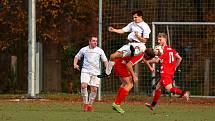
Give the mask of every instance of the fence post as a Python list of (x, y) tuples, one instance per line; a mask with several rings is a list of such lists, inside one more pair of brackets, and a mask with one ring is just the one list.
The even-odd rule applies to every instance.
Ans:
[(204, 71), (205, 69), (204, 74), (204, 96), (209, 96), (209, 76), (210, 64), (210, 60), (211, 59), (207, 58), (205, 60), (205, 67)]

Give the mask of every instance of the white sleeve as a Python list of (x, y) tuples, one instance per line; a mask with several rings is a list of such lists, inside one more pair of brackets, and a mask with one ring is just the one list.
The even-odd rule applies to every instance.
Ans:
[(101, 48), (101, 58), (103, 62), (108, 60), (103, 50)]
[(80, 50), (79, 51), (76, 55), (75, 57), (79, 59), (80, 60), (83, 56), (84, 52), (83, 54), (84, 50), (83, 48)]
[(149, 38), (149, 34), (151, 33), (151, 30), (149, 26), (147, 25), (149, 24), (145, 24), (144, 29), (144, 31), (142, 37), (147, 38)]
[(131, 26), (132, 22), (130, 23), (126, 26), (123, 28), (121, 29), (125, 32), (131, 32)]

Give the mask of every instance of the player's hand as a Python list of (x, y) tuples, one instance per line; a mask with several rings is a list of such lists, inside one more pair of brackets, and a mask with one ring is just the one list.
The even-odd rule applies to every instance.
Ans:
[(154, 72), (156, 70), (153, 68), (149, 68), (150, 72)]
[(138, 83), (138, 76), (134, 75), (133, 74), (133, 79), (134, 83)]
[(136, 31), (134, 32), (136, 37), (139, 38), (140, 38), (140, 36), (138, 32)]
[(109, 27), (108, 29), (111, 33), (112, 31), (113, 33), (114, 29), (113, 27)]
[(138, 37), (138, 32), (137, 31), (134, 32), (136, 37), (137, 35)]
[(74, 65), (74, 69), (81, 71), (80, 70), (79, 65), (75, 64)]

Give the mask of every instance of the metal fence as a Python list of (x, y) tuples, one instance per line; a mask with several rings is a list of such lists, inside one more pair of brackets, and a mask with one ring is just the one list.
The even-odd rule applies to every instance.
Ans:
[[(107, 30), (108, 26), (112, 26), (116, 28), (121, 28), (128, 24), (132, 19), (131, 12), (138, 9), (144, 11), (144, 21), (149, 24), (153, 31), (151, 35), (149, 43), (147, 43), (147, 47), (151, 47), (155, 45), (156, 38), (157, 32), (164, 32), (168, 34), (171, 41), (170, 42), (171, 46), (176, 49), (183, 58), (180, 68), (181, 72), (176, 72), (175, 77), (176, 81), (176, 85), (182, 89), (191, 91), (191, 95), (199, 95), (214, 96), (215, 92), (214, 87), (215, 82), (213, 74), (215, 73), (213, 60), (214, 56), (214, 47), (215, 43), (213, 42), (215, 37), (214, 32), (214, 23), (208, 24), (207, 22), (213, 22), (215, 17), (212, 13), (215, 12), (215, 3), (211, 1), (196, 1), (186, 0), (188, 1), (164, 0), (165, 1), (157, 0), (148, 1), (134, 0), (135, 1), (128, 0), (122, 1), (110, 0), (105, 2), (105, 6), (103, 9), (104, 13), (103, 20), (103, 37), (104, 37), (102, 45), (108, 55), (116, 50), (126, 43), (127, 34), (120, 35), (108, 32)], [(139, 82), (131, 92), (145, 94), (151, 94), (151, 86), (153, 82), (152, 76), (144, 66), (140, 62), (135, 68), (135, 69), (139, 76)], [(120, 84), (119, 79), (113, 75), (110, 79), (103, 80), (102, 88), (103, 94), (111, 93), (115, 92)], [(200, 23), (186, 24), (186, 22), (205, 22), (207, 23), (202, 24)], [(163, 24), (159, 23), (154, 23), (155, 21), (162, 22), (171, 22), (176, 24), (167, 23)], [(176, 23), (182, 21), (185, 23)]]

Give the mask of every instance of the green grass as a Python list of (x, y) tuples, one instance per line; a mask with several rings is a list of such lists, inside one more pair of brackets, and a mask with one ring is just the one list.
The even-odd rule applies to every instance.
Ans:
[(162, 104), (158, 105), (158, 106), (154, 112), (149, 111), (145, 106), (140, 104), (136, 105), (126, 104), (122, 105), (126, 112), (125, 114), (120, 114), (116, 112), (111, 109), (111, 103), (106, 104), (100, 103), (95, 103), (95, 112), (83, 112), (81, 108), (82, 108), (82, 103), (72, 103), (69, 101), (65, 102), (47, 101), (42, 102), (40, 101), (22, 101), (18, 102), (0, 101), (0, 121), (214, 121), (215, 117), (215, 107), (209, 105), (205, 106), (201, 104), (202, 105), (194, 105), (190, 104), (186, 105), (186, 103), (178, 104), (172, 104), (170, 105), (166, 104)]

